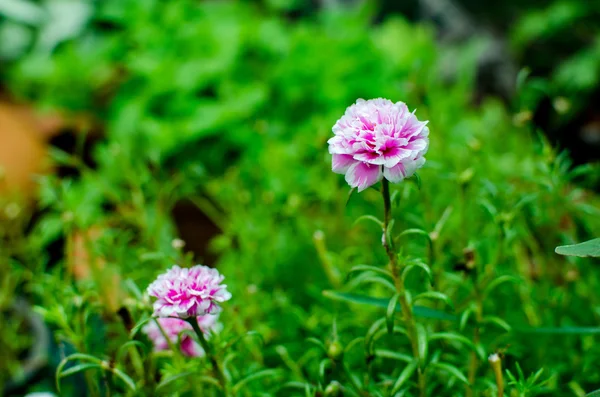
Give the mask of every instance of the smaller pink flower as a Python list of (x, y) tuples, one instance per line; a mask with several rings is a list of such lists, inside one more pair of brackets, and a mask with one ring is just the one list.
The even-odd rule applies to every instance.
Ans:
[(218, 304), (231, 299), (231, 294), (226, 290), (227, 285), (221, 284), (225, 277), (215, 269), (200, 265), (189, 268), (181, 268), (175, 265), (165, 273), (161, 274), (147, 289), (149, 295), (157, 298), (153, 305), (155, 317), (178, 317), (183, 319), (217, 313), (221, 310)]
[[(193, 334), (193, 328), (187, 321), (175, 318), (158, 318), (151, 321), (141, 329), (153, 343), (155, 351), (160, 351), (169, 350), (169, 341), (176, 346), (181, 340), (180, 348), (183, 354), (190, 357), (198, 357), (204, 355), (204, 351), (198, 343), (193, 338), (190, 334)], [(207, 337), (211, 331), (215, 331), (220, 324), (217, 323), (218, 315), (207, 315), (197, 317), (198, 325)], [(191, 333), (187, 333), (182, 334), (185, 330)], [(157, 323), (157, 321), (160, 325), (160, 329)]]

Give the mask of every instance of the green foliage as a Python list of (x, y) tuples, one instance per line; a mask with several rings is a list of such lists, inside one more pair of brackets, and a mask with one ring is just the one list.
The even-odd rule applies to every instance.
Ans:
[[(589, 258), (555, 256), (554, 247), (600, 235), (600, 199), (574, 181), (598, 178), (597, 166), (573, 168), (567, 154), (557, 152), (540, 136), (532, 136), (503, 103), (491, 97), (473, 105), (477, 46), (448, 48), (435, 43), (432, 29), (392, 16), (374, 25), (370, 8), (324, 10), (309, 18), (293, 19), (289, 14), (300, 2), (272, 1), (266, 3), (135, 0), (104, 0), (77, 14), (82, 23), (48, 43), (43, 26), (25, 20), (33, 44), (1, 68), (4, 83), (14, 95), (43, 107), (90, 114), (101, 123), (105, 136), (93, 147), (94, 166), (84, 165), (82, 153), (52, 152), (55, 161), (77, 171), (75, 176), (40, 178), (39, 204), (44, 213), (28, 228), (26, 220), (1, 223), (2, 309), (19, 293), (30, 296), (61, 347), (55, 379), (65, 396), (83, 384), (88, 395), (184, 395), (219, 395), (224, 391), (207, 359), (184, 357), (178, 349), (155, 352), (141, 329), (149, 320), (152, 305), (143, 291), (154, 278), (173, 263), (185, 266), (207, 258), (195, 257), (181, 246), (172, 210), (182, 199), (195, 205), (221, 230), (209, 245), (234, 297), (222, 307), (223, 330), (209, 339), (233, 396), (273, 395), (418, 395), (420, 376), (426, 376), (426, 395), (464, 396), (468, 387), (478, 396), (491, 396), (496, 387), (485, 356), (498, 350), (504, 351), (510, 386), (517, 395), (566, 395), (577, 388), (593, 390), (600, 382), (597, 372), (600, 270)], [(327, 147), (332, 125), (357, 98), (381, 97), (405, 101), (431, 128), (431, 148), (419, 177), (391, 187), (394, 224), (382, 224), (383, 208), (378, 187), (353, 195), (341, 176), (332, 173)], [(75, 277), (73, 267), (80, 263), (72, 254), (82, 240), (89, 277)], [(398, 249), (399, 274), (390, 270), (381, 234)], [(520, 41), (546, 34), (540, 24), (519, 31)], [(536, 79), (523, 76), (523, 104), (536, 89)], [(461, 60), (456, 75), (449, 76), (445, 61), (452, 55)], [(537, 375), (526, 378), (515, 360)], [(10, 366), (17, 365), (18, 352), (11, 351)], [(550, 380), (541, 384), (540, 367)], [(560, 27), (570, 22), (559, 18), (553, 23)], [(49, 255), (58, 243), (60, 255)], [(2, 339), (12, 331), (2, 328)]]
[(563, 255), (583, 257), (600, 257), (600, 238), (596, 238), (582, 243), (572, 245), (560, 246), (555, 249), (556, 253)]

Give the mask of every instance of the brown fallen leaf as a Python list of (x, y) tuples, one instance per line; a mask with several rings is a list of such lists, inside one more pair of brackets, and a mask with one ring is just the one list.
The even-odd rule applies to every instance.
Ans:
[(2, 176), (0, 180), (0, 195), (14, 195), (24, 198), (31, 198), (37, 188), (33, 176), (51, 171), (50, 163), (47, 159), (47, 146), (36, 131), (36, 123), (32, 118), (23, 116), (22, 112), (18, 107), (5, 103), (0, 103), (0, 166)]

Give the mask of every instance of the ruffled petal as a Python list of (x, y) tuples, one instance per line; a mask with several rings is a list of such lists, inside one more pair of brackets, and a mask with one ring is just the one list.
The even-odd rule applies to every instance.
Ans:
[(405, 168), (403, 164), (399, 163), (393, 167), (387, 168), (386, 166), (383, 171), (383, 176), (389, 181), (395, 183), (401, 182), (405, 177)]
[(332, 171), (339, 174), (345, 174), (351, 165), (356, 163), (352, 155), (340, 154), (333, 154), (332, 159)]
[(351, 166), (348, 170), (345, 177), (348, 184), (352, 187), (356, 187), (360, 192), (378, 182), (383, 176), (381, 166), (358, 162)]

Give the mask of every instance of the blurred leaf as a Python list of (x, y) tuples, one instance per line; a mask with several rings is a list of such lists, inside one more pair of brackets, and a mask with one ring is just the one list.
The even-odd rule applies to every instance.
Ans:
[(409, 379), (415, 372), (418, 366), (418, 360), (415, 359), (405, 367), (400, 374), (398, 378), (394, 384), (390, 393), (390, 395), (395, 395), (400, 389)]
[(232, 391), (234, 394), (236, 393), (250, 382), (255, 381), (262, 378), (270, 377), (277, 378), (281, 375), (281, 371), (276, 369), (267, 369), (260, 371), (256, 372), (245, 377), (239, 381), (233, 386)]
[(356, 219), (356, 220), (354, 223), (355, 225), (361, 222), (362, 221), (368, 220), (373, 222), (379, 226), (382, 230), (384, 225), (383, 222), (376, 217), (371, 215), (363, 215)]
[(379, 267), (367, 265), (357, 265), (353, 267), (348, 271), (348, 278), (352, 273), (357, 272), (367, 272), (369, 271), (377, 273), (382, 274), (391, 278), (392, 276), (391, 274), (387, 269)]
[(394, 322), (394, 313), (395, 313), (398, 302), (399, 296), (400, 296), (397, 292), (390, 300), (387, 308), (386, 319), (387, 330), (389, 334), (393, 334)]
[(555, 251), (557, 254), (570, 256), (587, 257), (600, 257), (600, 238), (596, 238), (579, 244), (562, 246), (557, 247)]
[(111, 371), (114, 375), (123, 381), (131, 390), (135, 392), (137, 389), (134, 381), (126, 374), (122, 371), (116, 368), (112, 368)]
[(383, 349), (375, 349), (374, 354), (378, 357), (387, 358), (405, 362), (408, 363), (412, 362), (415, 359), (412, 356), (405, 354)]
[(472, 341), (462, 335), (449, 332), (442, 332), (438, 333), (434, 333), (429, 336), (429, 341), (440, 340), (455, 341), (467, 346), (475, 351), (475, 346)]
[(88, 369), (97, 368), (101, 368), (103, 367), (99, 364), (91, 363), (86, 363), (82, 364), (79, 364), (71, 367), (61, 372), (57, 376), (59, 379), (73, 375), (77, 373), (82, 372)]
[(425, 264), (419, 261), (418, 262), (414, 262), (406, 265), (403, 270), (402, 273), (401, 278), (402, 276), (403, 281), (405, 281), (407, 276), (411, 271), (412, 270), (418, 268), (422, 269), (426, 274), (429, 281), (431, 282), (432, 280), (432, 276), (430, 268)]
[(436, 291), (427, 291), (419, 294), (413, 298), (413, 302), (415, 302), (422, 299), (435, 300), (440, 300), (444, 302), (448, 305), (452, 307), (453, 307), (453, 305), (449, 297), (446, 295), (440, 292)]
[(3, 0), (0, 4), (0, 14), (16, 22), (24, 23), (36, 26), (40, 24), (45, 19), (45, 13), (42, 7), (33, 2), (25, 0)]
[(417, 341), (418, 348), (419, 352), (419, 356), (421, 361), (420, 366), (423, 366), (427, 362), (428, 350), (428, 336), (426, 328), (422, 324), (416, 323), (415, 325)]
[[(327, 290), (323, 290), (323, 295), (328, 298), (336, 300), (360, 304), (363, 304), (387, 309), (389, 301), (387, 299), (371, 297)], [(458, 317), (454, 315), (427, 307), (419, 306), (414, 306), (413, 311), (414, 315), (419, 317), (440, 320), (457, 321)], [(401, 311), (398, 306), (395, 311)]]
[(180, 373), (165, 378), (157, 385), (156, 390), (157, 392), (161, 390), (180, 379), (182, 379), (191, 375), (194, 375), (194, 380), (200, 383), (206, 383), (214, 386), (221, 389), (221, 386), (217, 380), (213, 378), (206, 376), (200, 376), (194, 371), (188, 371)]
[(448, 373), (467, 385), (469, 385), (469, 383), (466, 377), (459, 369), (454, 366), (450, 364), (444, 363), (432, 363), (431, 366), (432, 368), (436, 368), (440, 370)]
[(570, 326), (568, 327), (533, 327), (529, 328), (519, 327), (513, 329), (513, 331), (518, 333), (535, 334), (562, 335), (595, 335), (600, 334), (600, 327), (582, 327)]

